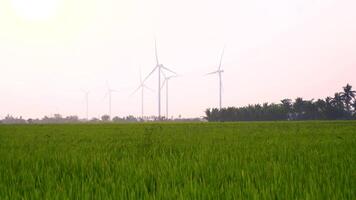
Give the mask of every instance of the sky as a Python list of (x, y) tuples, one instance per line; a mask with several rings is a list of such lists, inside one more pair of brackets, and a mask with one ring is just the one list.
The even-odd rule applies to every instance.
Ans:
[[(169, 0), (0, 0), (0, 118), (10, 114), (27, 118), (36, 118), (56, 114), (85, 116), (85, 95), (82, 90), (89, 90), (89, 117), (98, 117), (108, 113), (108, 86), (118, 91), (112, 94), (112, 116), (140, 115), (140, 93), (132, 94), (139, 84), (141, 70), (144, 78), (155, 66), (155, 38), (157, 42), (159, 60), (165, 66), (181, 75), (169, 82), (169, 116), (196, 117), (203, 116), (206, 108), (218, 107), (218, 79), (217, 75), (205, 76), (205, 74), (217, 70), (220, 55), (225, 45), (225, 52), (222, 63), (223, 73), (223, 106), (239, 106), (267, 102), (278, 102), (282, 99), (301, 97), (307, 99), (328, 97), (348, 83), (356, 87), (356, 11), (356, 1), (352, 0), (183, 0), (176, 1)], [(157, 115), (157, 73), (145, 82), (154, 91), (146, 90), (144, 99), (145, 115)], [(162, 113), (165, 113), (165, 92), (162, 96)]]

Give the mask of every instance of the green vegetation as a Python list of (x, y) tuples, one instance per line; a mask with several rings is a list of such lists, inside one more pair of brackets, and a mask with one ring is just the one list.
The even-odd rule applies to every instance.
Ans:
[(211, 123), (151, 124), (51, 125), (0, 125), (0, 199), (141, 199), (145, 198), (168, 199), (328, 199), (356, 199), (356, 122), (271, 122), (249, 123)]
[(219, 109), (215, 108), (204, 111), (206, 115), (205, 119), (211, 122), (217, 122), (252, 121), (300, 120), (306, 121), (307, 120), (356, 120), (356, 91), (352, 90), (352, 86), (348, 84), (343, 88), (343, 92), (336, 92), (333, 97), (326, 97), (325, 99), (311, 100), (305, 100), (299, 97), (294, 100), (294, 102), (290, 99), (284, 99), (278, 104), (273, 103), (268, 105), (268, 103), (251, 105), (240, 107), (230, 107)]

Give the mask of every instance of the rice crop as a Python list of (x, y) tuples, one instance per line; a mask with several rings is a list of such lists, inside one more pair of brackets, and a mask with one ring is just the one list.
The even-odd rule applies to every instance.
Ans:
[(114, 124), (42, 125), (0, 125), (0, 199), (356, 199), (356, 121), (340, 121), (338, 122), (257, 122), (235, 123), (170, 123)]

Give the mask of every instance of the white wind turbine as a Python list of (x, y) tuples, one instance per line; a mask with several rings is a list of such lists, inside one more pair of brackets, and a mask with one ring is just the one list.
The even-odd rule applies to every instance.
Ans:
[(141, 88), (141, 119), (143, 119), (144, 115), (144, 89), (147, 89), (153, 91), (152, 89), (145, 85), (145, 84), (142, 79), (142, 74), (140, 69), (140, 85), (138, 87), (132, 94), (133, 95), (139, 91)]
[(225, 71), (221, 69), (222, 65), (222, 61), (225, 49), (225, 47), (224, 47), (221, 55), (219, 64), (218, 69), (218, 70), (207, 74), (205, 75), (218, 74), (219, 78), (219, 108), (221, 111), (222, 105), (222, 73)]
[(164, 65), (159, 63), (158, 55), (157, 50), (157, 44), (155, 40), (155, 50), (156, 62), (156, 66), (154, 68), (150, 73), (143, 81), (144, 83), (157, 69), (158, 75), (158, 119), (161, 120), (161, 74), (163, 70), (165, 70), (174, 74), (176, 74), (175, 72), (165, 67)]
[(169, 105), (169, 81), (173, 78), (175, 78), (179, 76), (177, 75), (166, 76), (165, 73), (163, 73), (164, 77), (164, 81), (163, 81), (161, 89), (162, 88), (165, 86), (166, 86), (166, 118), (168, 121), (169, 113), (168, 115)]
[(109, 116), (111, 120), (112, 103), (112, 93), (117, 92), (119, 91), (112, 89), (111, 89), (108, 82), (106, 82), (107, 87), (107, 91), (104, 97), (105, 99), (107, 95), (109, 99)]
[(86, 119), (88, 122), (89, 118), (89, 113), (88, 115), (89, 111), (89, 95), (90, 91), (86, 90), (82, 90), (82, 92), (83, 92), (85, 96), (86, 106)]

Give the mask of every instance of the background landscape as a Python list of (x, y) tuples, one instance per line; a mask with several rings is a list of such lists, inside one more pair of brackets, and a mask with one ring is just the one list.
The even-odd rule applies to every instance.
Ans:
[[(226, 71), (223, 75), (223, 107), (233, 106), (238, 107), (267, 102), (278, 103), (285, 98), (295, 99), (300, 96), (307, 100), (329, 97), (348, 83), (355, 86), (356, 61), (354, 56), (356, 43), (355, 2), (351, 0), (338, 1), (334, 0), (272, 0), (267, 2), (260, 0), (244, 1), (216, 0), (180, 1), (154, 0), (150, 1), (135, 0), (131, 1), (97, 0), (2, 0), (0, 4), (0, 68), (1, 72), (0, 83), (0, 118), (4, 118), (8, 114), (18, 117), (29, 118), (40, 118), (57, 114), (64, 116), (75, 115), (85, 119), (85, 97), (82, 90), (90, 90), (90, 107), (89, 116), (99, 118), (108, 112), (108, 98), (104, 98), (107, 88), (106, 82), (110, 82), (110, 87), (120, 92), (113, 94), (112, 114), (119, 117), (140, 115), (140, 94), (130, 96), (139, 83), (140, 67), (144, 76), (148, 74), (155, 65), (154, 39), (157, 40), (158, 54), (162, 63), (182, 76), (170, 82), (170, 112), (174, 117), (193, 118), (203, 116), (205, 109), (218, 107), (218, 80), (216, 76), (203, 76), (207, 73), (216, 70), (224, 44), (226, 49), (222, 67)], [(146, 83), (154, 92), (147, 91), (145, 97), (145, 116), (157, 115), (157, 77), (153, 76)]]
[(355, 199), (356, 195), (356, 22), (356, 0), (350, 0), (97, 0), (0, 0), (0, 199), (227, 199)]

